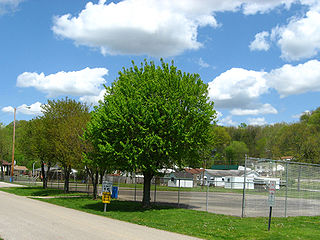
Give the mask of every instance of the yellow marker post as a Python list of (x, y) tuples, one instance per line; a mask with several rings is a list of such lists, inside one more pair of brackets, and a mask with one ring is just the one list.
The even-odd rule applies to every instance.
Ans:
[(109, 192), (103, 192), (102, 195), (102, 201), (104, 204), (104, 212), (106, 212), (106, 207), (109, 202), (110, 204), (111, 198), (111, 193)]

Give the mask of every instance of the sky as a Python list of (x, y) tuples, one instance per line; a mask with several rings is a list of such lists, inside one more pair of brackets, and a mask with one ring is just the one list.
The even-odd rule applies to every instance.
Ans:
[(41, 115), (41, 105), (52, 99), (71, 98), (94, 105), (104, 97), (104, 85), (108, 86), (117, 79), (118, 73), (123, 67), (130, 68), (132, 59), (137, 65), (145, 59), (158, 63), (161, 57), (167, 62), (174, 60), (174, 64), (184, 72), (198, 73), (203, 81), (208, 84), (208, 94), (216, 109), (218, 124), (226, 126), (237, 126), (241, 123), (256, 125), (274, 124), (280, 122), (292, 123), (298, 121), (302, 113), (314, 110), (319, 107), (320, 91), (320, 1), (314, 0), (156, 0), (88, 1), (83, 0), (0, 0), (0, 122), (7, 124), (13, 121), (13, 109), (17, 107), (17, 120), (28, 120)]

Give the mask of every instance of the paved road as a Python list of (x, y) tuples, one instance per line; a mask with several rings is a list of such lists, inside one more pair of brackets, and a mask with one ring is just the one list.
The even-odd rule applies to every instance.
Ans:
[[(157, 203), (177, 203), (179, 197), (179, 201), (182, 206), (190, 209), (206, 211), (219, 214), (224, 214), (236, 216), (241, 216), (242, 210), (242, 194), (236, 193), (208, 192), (208, 207), (206, 201), (207, 197), (205, 192), (181, 192), (178, 198), (178, 192), (172, 191), (158, 191), (156, 194), (156, 199)], [(320, 216), (320, 200), (314, 199), (292, 198), (287, 198), (287, 216)], [(245, 216), (249, 217), (268, 216), (269, 212), (268, 197), (267, 195), (252, 194), (246, 194), (245, 205)], [(273, 208), (273, 216), (278, 217), (285, 217), (285, 197), (276, 197), (276, 202)], [(134, 189), (125, 189), (121, 188), (119, 192), (120, 199), (125, 200), (134, 200)], [(140, 201), (142, 198), (142, 190), (138, 190), (137, 193), (136, 200)], [(151, 192), (151, 200), (154, 201), (154, 192)]]
[[(78, 211), (27, 198), (6, 193), (0, 191), (0, 236), (6, 240), (31, 240), (43, 240), (70, 239), (85, 240), (90, 239), (97, 240), (101, 239), (116, 240), (120, 240), (124, 239), (129, 240), (164, 240), (162, 239), (178, 240), (197, 239), (186, 236), (128, 223)], [(4, 187), (8, 184), (0, 183), (0, 187)]]

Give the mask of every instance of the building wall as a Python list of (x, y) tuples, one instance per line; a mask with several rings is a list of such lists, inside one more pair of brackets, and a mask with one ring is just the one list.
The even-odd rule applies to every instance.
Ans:
[[(225, 188), (230, 189), (243, 189), (244, 187), (244, 177), (238, 177), (230, 176), (228, 177), (229, 176), (225, 177)], [(247, 177), (246, 180), (246, 189), (254, 189), (254, 179), (252, 178)]]
[(188, 180), (180, 180), (176, 179), (173, 181), (169, 180), (168, 183), (168, 187), (179, 187), (179, 180), (180, 182), (180, 187), (188, 188), (192, 188), (193, 186), (193, 181), (192, 179)]

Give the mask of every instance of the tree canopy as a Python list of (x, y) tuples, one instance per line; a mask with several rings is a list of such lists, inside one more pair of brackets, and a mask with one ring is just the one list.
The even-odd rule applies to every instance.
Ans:
[(138, 170), (144, 174), (144, 186), (143, 205), (150, 205), (150, 184), (152, 177), (156, 174), (158, 169), (170, 168), (175, 165), (182, 166), (188, 164), (193, 164), (200, 161), (200, 150), (207, 145), (210, 125), (215, 118), (215, 113), (212, 102), (209, 103), (207, 85), (203, 83), (197, 74), (184, 73), (172, 64), (170, 65), (161, 60), (161, 65), (157, 66), (152, 62), (144, 61), (139, 68), (134, 62), (132, 67), (121, 71), (117, 80), (107, 90), (104, 100), (94, 112), (86, 132), (86, 136), (92, 139), (93, 146), (104, 156), (105, 161), (115, 165), (121, 170), (130, 171)]

